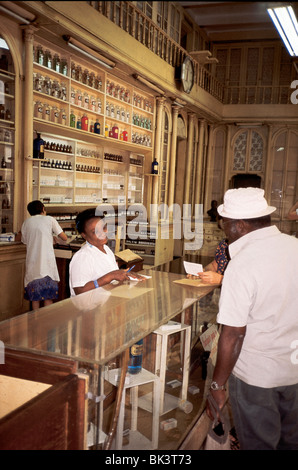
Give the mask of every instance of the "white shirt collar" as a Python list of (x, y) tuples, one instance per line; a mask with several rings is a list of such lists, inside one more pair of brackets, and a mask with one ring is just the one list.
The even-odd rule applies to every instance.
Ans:
[(273, 226), (261, 228), (248, 233), (229, 245), (229, 251), (231, 259), (235, 256), (248, 244), (253, 241), (275, 236), (280, 233), (279, 229), (274, 225)]

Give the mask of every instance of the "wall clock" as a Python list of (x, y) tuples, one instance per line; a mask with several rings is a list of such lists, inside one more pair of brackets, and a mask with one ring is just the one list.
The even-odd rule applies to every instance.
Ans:
[(194, 66), (193, 62), (189, 57), (185, 57), (185, 58), (180, 66), (176, 68), (175, 79), (180, 82), (185, 93), (190, 93), (191, 90), (194, 84)]

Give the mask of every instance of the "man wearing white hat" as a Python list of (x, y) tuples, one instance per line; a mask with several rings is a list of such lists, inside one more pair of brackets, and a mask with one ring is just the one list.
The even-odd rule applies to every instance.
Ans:
[[(226, 399), (226, 384), (229, 378), (229, 393), (235, 426), (241, 450), (263, 450), (286, 449), (298, 450), (298, 254), (298, 239), (280, 232), (276, 226), (271, 226), (271, 214), (276, 208), (267, 205), (263, 190), (259, 188), (240, 188), (229, 190), (225, 193), (223, 204), (218, 207), (218, 212), (223, 218), (224, 229), (229, 241), (230, 260), (223, 279), (217, 322), (222, 325), (218, 348), (217, 360), (210, 389), (210, 393), (221, 409)], [(210, 407), (207, 401), (207, 413), (211, 417)]]

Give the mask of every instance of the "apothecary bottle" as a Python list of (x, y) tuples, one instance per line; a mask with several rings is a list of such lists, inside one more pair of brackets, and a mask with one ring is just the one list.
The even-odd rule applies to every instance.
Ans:
[(76, 126), (76, 118), (73, 110), (71, 110), (70, 117), (70, 127), (71, 127), (75, 128)]
[(33, 144), (33, 158), (43, 159), (44, 157), (44, 146), (45, 142), (44, 141), (41, 137), (41, 133), (37, 133), (37, 137), (34, 139)]

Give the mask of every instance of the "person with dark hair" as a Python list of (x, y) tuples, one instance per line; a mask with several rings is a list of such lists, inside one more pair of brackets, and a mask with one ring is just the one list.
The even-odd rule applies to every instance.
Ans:
[(210, 221), (212, 222), (216, 222), (218, 219), (217, 204), (218, 206), (217, 200), (212, 200), (211, 203), (211, 207), (207, 212), (208, 216), (210, 217)]
[(46, 215), (46, 211), (42, 202), (38, 200), (34, 200), (27, 205), (27, 209), (31, 217), (25, 220), (21, 229), (21, 239), (22, 243), (26, 244), (27, 251), (26, 256), (26, 269), (24, 282), (25, 288), (25, 299), (31, 301), (33, 310), (38, 309), (43, 301), (45, 307), (58, 298), (58, 287), (59, 277), (53, 245), (53, 235), (58, 236), (62, 241), (67, 241), (67, 236), (56, 220), (56, 219), (50, 216)]
[(69, 281), (71, 297), (96, 288), (105, 286), (113, 281), (124, 281), (129, 279), (129, 276), (138, 277), (131, 273), (128, 275), (126, 270), (119, 269), (113, 252), (107, 245), (107, 228), (103, 217), (96, 215), (96, 209), (88, 209), (78, 214), (76, 221), (76, 228), (81, 235), (86, 241), (79, 251), (73, 255), (69, 268)]
[[(277, 209), (268, 205), (261, 188), (241, 188), (229, 190), (225, 193), (223, 204), (219, 206), (218, 211), (223, 218), (224, 229), (229, 241), (230, 260), (225, 272), (222, 284), (217, 322), (222, 326), (217, 351), (217, 358), (210, 389), (210, 393), (221, 410), (226, 400), (225, 386), (229, 379), (229, 394), (237, 436), (242, 450), (298, 450), (298, 370), (297, 351), (298, 329), (297, 315), (298, 295), (297, 287), (298, 271), (298, 241), (294, 237), (281, 233), (276, 226), (271, 225), (271, 213)], [(212, 419), (210, 404), (207, 399), (207, 414)]]

